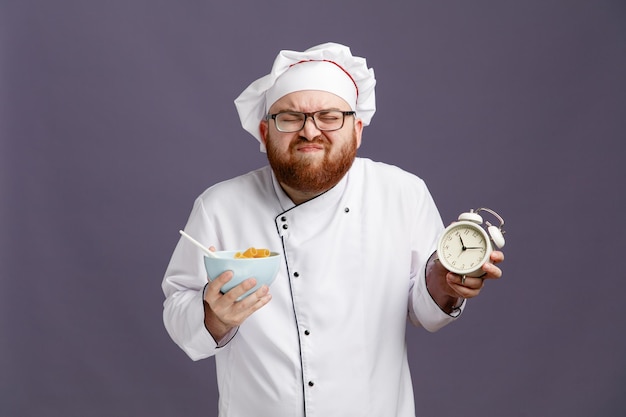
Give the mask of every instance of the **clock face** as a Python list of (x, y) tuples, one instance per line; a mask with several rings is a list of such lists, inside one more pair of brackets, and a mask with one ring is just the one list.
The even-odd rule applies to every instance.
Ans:
[(439, 243), (438, 252), (438, 256), (444, 267), (454, 273), (468, 275), (479, 270), (488, 258), (491, 251), (491, 247), (486, 232), (479, 226), (473, 223), (463, 222), (459, 222), (453, 224), (447, 228)]

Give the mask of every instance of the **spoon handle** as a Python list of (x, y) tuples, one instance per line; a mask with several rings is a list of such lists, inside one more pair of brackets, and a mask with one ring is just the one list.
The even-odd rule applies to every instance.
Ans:
[(201, 249), (208, 255), (213, 258), (217, 258), (218, 256), (216, 255), (206, 247), (197, 241), (185, 232), (183, 230), (179, 230), (179, 232), (182, 236), (186, 238), (192, 243)]

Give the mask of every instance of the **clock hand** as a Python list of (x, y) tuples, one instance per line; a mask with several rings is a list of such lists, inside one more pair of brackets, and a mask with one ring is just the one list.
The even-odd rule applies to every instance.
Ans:
[(464, 248), (468, 250), (471, 249), (484, 249), (481, 247), (466, 247)]
[(462, 238), (459, 234), (460, 243), (461, 241), (462, 248), (461, 252), (457, 255), (457, 259), (465, 252), (467, 248), (465, 246)]

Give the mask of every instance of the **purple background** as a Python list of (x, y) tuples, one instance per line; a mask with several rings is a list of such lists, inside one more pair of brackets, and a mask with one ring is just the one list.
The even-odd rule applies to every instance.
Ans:
[(411, 327), (409, 341), (418, 416), (623, 416), (626, 409), (625, 250), (624, 141), (626, 137), (626, 5), (621, 1), (328, 1), (306, 2), (121, 0), (117, 1), (23, 0), (0, 2), (0, 416), (211, 416), (216, 414), (214, 359), (193, 363), (168, 337), (162, 325), (161, 279), (194, 198), (209, 185), (266, 164), (255, 142), (240, 126), (232, 100), (252, 81), (268, 72), (278, 49), (303, 49), (328, 40), (347, 44), (376, 70), (378, 112), (365, 131), (360, 155), (394, 164), (425, 178), (447, 224), (470, 207), (488, 206), (506, 218), (505, 279), (489, 283), (479, 298), (471, 301), (462, 320), (434, 334)]

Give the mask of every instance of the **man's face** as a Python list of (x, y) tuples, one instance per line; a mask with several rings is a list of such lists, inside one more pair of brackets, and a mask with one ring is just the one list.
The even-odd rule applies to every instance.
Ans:
[[(260, 126), (261, 134), (267, 150), (268, 160), (277, 178), (282, 185), (302, 193), (319, 194), (335, 186), (347, 172), (355, 159), (357, 150), (361, 143), (362, 121), (354, 116), (346, 116), (344, 125), (341, 129), (333, 131), (320, 131), (314, 124), (312, 119), (308, 118), (303, 129), (297, 132), (285, 133), (277, 130), (273, 120), (263, 121)], [(310, 113), (322, 110), (335, 110), (350, 111), (350, 107), (343, 99), (331, 93), (320, 91), (298, 91), (284, 96), (272, 105), (268, 112), (272, 114), (287, 111), (294, 111)]]

